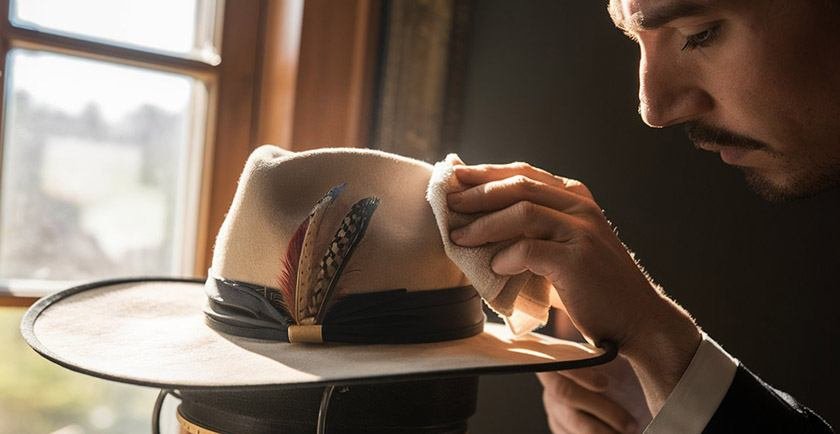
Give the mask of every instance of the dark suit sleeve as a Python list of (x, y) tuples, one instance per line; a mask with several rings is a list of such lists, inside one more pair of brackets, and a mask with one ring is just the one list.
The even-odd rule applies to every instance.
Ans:
[(720, 405), (703, 432), (707, 434), (732, 433), (833, 433), (832, 428), (817, 414), (797, 402), (789, 395), (771, 387), (742, 365), (739, 365), (732, 383)]

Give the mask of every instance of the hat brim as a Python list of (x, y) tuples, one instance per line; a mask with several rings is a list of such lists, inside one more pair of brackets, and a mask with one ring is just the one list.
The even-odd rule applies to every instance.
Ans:
[(469, 338), (438, 343), (393, 345), (295, 344), (255, 340), (219, 333), (206, 326), (202, 308), (206, 300), (202, 280), (156, 278), (103, 281), (68, 289), (40, 300), (26, 313), (21, 324), (22, 334), (31, 347), (46, 358), (69, 369), (97, 377), (132, 384), (162, 388), (212, 388), (309, 387), (332, 384), (365, 384), (430, 378), (572, 369), (606, 363), (616, 356), (616, 348), (600, 348), (532, 333), (515, 339), (504, 325), (487, 323), (482, 334)]

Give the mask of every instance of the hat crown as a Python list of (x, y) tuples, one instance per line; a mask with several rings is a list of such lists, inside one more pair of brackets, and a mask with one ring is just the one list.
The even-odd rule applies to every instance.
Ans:
[(336, 291), (346, 295), (403, 288), (413, 292), (461, 286), (467, 283), (463, 273), (445, 254), (439, 231), (425, 194), (433, 166), (423, 162), (374, 150), (331, 148), (294, 153), (266, 144), (253, 152), (242, 174), (233, 202), (217, 237), (210, 274), (215, 277), (276, 288), (283, 272), (285, 257), (292, 237), (326, 193), (336, 186), (344, 184), (340, 196), (319, 223), (319, 234), (313, 248), (313, 261), (319, 261), (353, 203), (368, 197), (379, 198), (379, 203), (361, 240), (338, 278)]

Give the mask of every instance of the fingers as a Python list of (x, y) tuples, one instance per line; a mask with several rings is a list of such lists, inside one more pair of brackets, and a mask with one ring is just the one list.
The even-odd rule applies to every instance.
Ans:
[(555, 260), (561, 257), (565, 246), (561, 242), (533, 239), (522, 239), (498, 252), (491, 261), (491, 269), (498, 275), (515, 275), (526, 271), (530, 271), (538, 275), (546, 277), (553, 282), (562, 271), (563, 263)]
[(496, 210), (510, 206), (521, 201), (526, 201), (569, 213), (591, 213), (601, 215), (601, 210), (592, 199), (576, 194), (557, 182), (548, 183), (519, 174), (507, 178), (489, 181), (483, 184), (472, 187), (460, 192), (453, 193), (448, 196), (448, 205), (452, 210), (463, 213), (473, 213)]
[(586, 413), (569, 408), (563, 408), (558, 410), (554, 410), (556, 414), (549, 413), (549, 411), (546, 407), (548, 425), (553, 434), (616, 434), (617, 432), (605, 424)]
[(565, 241), (570, 238), (576, 227), (576, 218), (544, 206), (537, 205), (531, 202), (522, 201), (496, 212), (485, 215), (477, 219), (468, 225), (451, 232), (450, 237), (456, 244), (467, 247), (476, 246), (491, 242), (520, 238), (548, 239), (558, 241)]
[(604, 392), (608, 389), (609, 383), (609, 376), (597, 367), (593, 367), (589, 368), (575, 369), (558, 371), (558, 374), (571, 380), (583, 387), (594, 392)]
[(573, 434), (614, 434), (623, 432), (613, 429), (609, 426), (586, 412), (580, 411), (567, 410), (557, 425), (561, 424), (568, 427), (566, 432)]
[(455, 167), (455, 174), (462, 183), (470, 185), (477, 185), (489, 182), (512, 177), (518, 175), (523, 175), (534, 180), (557, 187), (564, 188), (575, 194), (585, 197), (592, 198), (592, 195), (588, 188), (577, 180), (556, 176), (544, 170), (532, 166), (526, 163), (517, 162), (508, 164), (488, 164), (469, 166), (464, 165)]
[(549, 419), (555, 419), (556, 425), (566, 428), (571, 432), (618, 433), (632, 432), (637, 429), (635, 419), (621, 406), (601, 393), (593, 391), (579, 384), (575, 381), (558, 373), (542, 373), (538, 375), (544, 387), (543, 399)]

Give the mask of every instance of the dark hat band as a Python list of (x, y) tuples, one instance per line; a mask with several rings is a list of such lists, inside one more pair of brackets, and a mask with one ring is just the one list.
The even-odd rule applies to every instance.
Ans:
[[(437, 342), (464, 338), (480, 334), (486, 319), (482, 310), (480, 297), (472, 286), (410, 292), (405, 289), (399, 289), (342, 296), (332, 305), (319, 326), (321, 341), (363, 344), (403, 344)], [(206, 282), (205, 289), (208, 296), (208, 304), (205, 310), (207, 324), (215, 330), (225, 333), (242, 337), (289, 342), (290, 332), (296, 325), (288, 313), (272, 305), (266, 296), (267, 288), (253, 284), (209, 277)]]
[(337, 387), (328, 399), (328, 410), (321, 410), (325, 389), (321, 387), (259, 390), (224, 391), (220, 390), (184, 390), (180, 392), (181, 402), (178, 411), (181, 419), (200, 429), (221, 433), (267, 434), (272, 433), (295, 434), (314, 434), (321, 411), (325, 411), (325, 431), (332, 434), (374, 433), (379, 434), (463, 434), (467, 428), (467, 421), (476, 411), (478, 391), (478, 376), (438, 379), (404, 381), (378, 384), (368, 384)]

